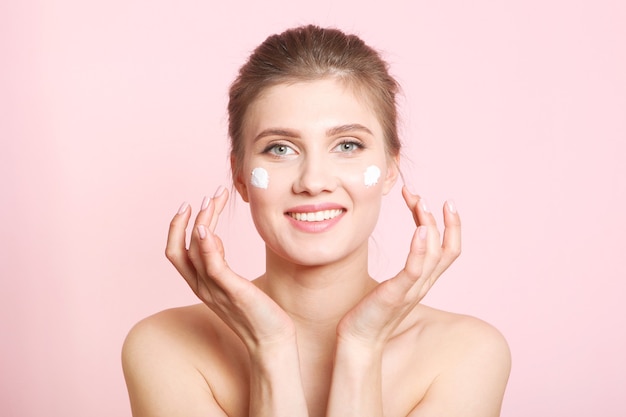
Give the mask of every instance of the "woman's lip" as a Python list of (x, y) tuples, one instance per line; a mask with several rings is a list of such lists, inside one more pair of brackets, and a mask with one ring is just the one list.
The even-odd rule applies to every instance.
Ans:
[(313, 204), (301, 205), (287, 209), (284, 213), (309, 213), (322, 211), (329, 210), (340, 210), (345, 211), (344, 207), (338, 204), (334, 203), (319, 203)]
[(292, 225), (297, 229), (303, 232), (310, 233), (319, 233), (324, 232), (331, 228), (335, 225), (342, 219), (346, 212), (345, 209), (340, 208), (341, 212), (336, 216), (329, 219), (318, 221), (301, 221), (297, 220), (288, 213), (285, 214), (285, 216)]

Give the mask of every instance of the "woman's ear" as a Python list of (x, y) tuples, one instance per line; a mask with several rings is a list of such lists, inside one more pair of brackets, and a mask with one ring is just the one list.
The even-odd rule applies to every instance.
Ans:
[(233, 177), (233, 182), (236, 189), (243, 200), (247, 203), (249, 202), (248, 193), (247, 183), (242, 177), (243, 171), (237, 164), (236, 158), (232, 154), (230, 159), (231, 165), (231, 174)]
[(397, 155), (392, 157), (388, 158), (387, 170), (383, 185), (383, 195), (389, 193), (395, 184), (399, 175), (399, 155)]

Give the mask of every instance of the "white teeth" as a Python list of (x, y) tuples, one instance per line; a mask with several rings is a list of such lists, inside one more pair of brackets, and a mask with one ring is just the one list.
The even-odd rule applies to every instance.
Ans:
[(299, 221), (313, 222), (317, 222), (326, 220), (331, 219), (337, 216), (344, 211), (340, 209), (334, 209), (332, 210), (325, 210), (316, 212), (300, 213), (288, 213), (291, 217)]

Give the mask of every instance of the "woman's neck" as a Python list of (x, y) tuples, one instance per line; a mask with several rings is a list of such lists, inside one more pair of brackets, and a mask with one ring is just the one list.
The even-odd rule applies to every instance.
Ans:
[(293, 264), (280, 257), (268, 248), (266, 252), (266, 274), (255, 281), (256, 285), (264, 291), (286, 311), (293, 319), (297, 327), (334, 331), (339, 320), (361, 299), (376, 286), (377, 282), (368, 275), (368, 249), (366, 244), (346, 257), (331, 264), (312, 266), (306, 266)]

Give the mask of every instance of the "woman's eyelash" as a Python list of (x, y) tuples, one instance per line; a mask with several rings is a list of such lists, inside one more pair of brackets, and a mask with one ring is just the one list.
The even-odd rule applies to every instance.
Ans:
[[(288, 155), (295, 152), (290, 145), (282, 143), (271, 143), (264, 148), (262, 152), (264, 154), (270, 154), (274, 156), (283, 156)], [(359, 140), (353, 139), (344, 139), (335, 145), (334, 148), (335, 149), (339, 148), (339, 151), (350, 152), (360, 150), (365, 148), (365, 144)]]
[(340, 142), (337, 146), (338, 147), (342, 147), (346, 145), (353, 145), (358, 149), (353, 149), (355, 150), (360, 149), (364, 149), (365, 147), (364, 143), (360, 141), (353, 139), (345, 139)]
[(262, 153), (267, 154), (271, 154), (275, 156), (279, 156), (288, 154), (290, 153), (289, 151), (293, 152), (293, 150), (289, 145), (281, 143), (273, 143), (268, 145), (263, 149)]

